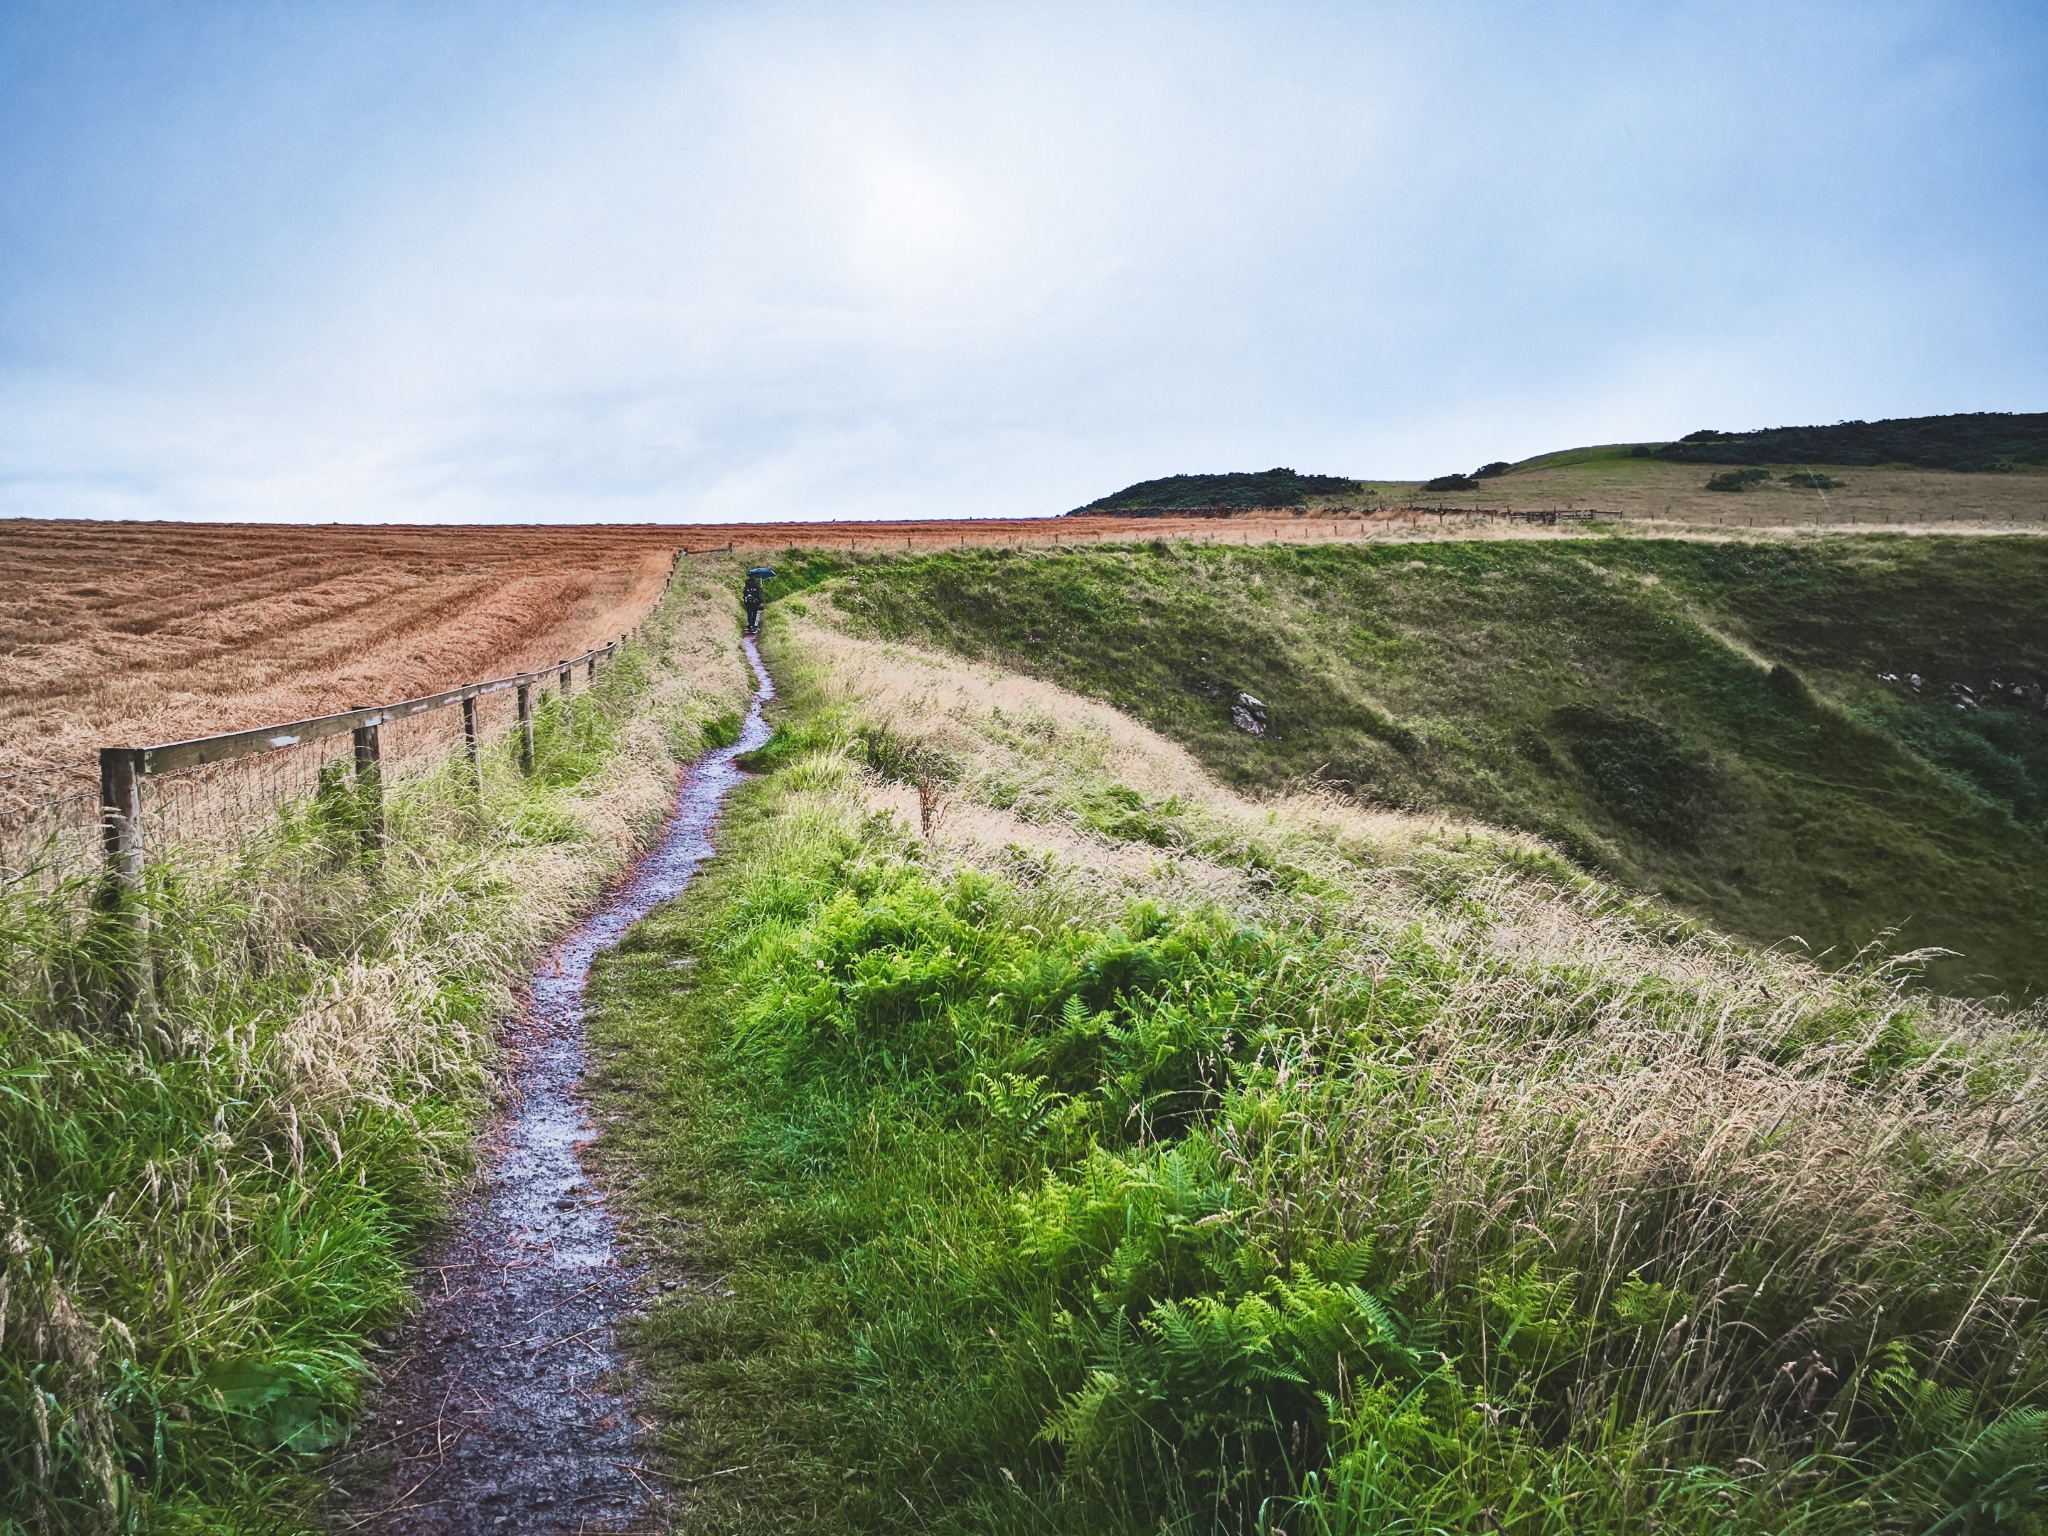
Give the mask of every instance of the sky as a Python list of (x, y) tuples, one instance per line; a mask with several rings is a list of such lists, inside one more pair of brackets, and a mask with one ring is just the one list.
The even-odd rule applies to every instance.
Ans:
[(1141, 478), (1286, 465), (1308, 473), (1411, 479), (1576, 445), (1857, 418), (2048, 407), (2048, 15), (2033, 3), (1151, 3), (432, 3), (0, 3), (0, 516), (441, 522), (682, 522), (1057, 514)]

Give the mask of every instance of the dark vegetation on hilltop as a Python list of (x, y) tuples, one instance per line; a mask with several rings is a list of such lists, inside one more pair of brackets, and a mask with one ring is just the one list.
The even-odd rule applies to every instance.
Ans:
[(1981, 413), (1844, 422), (1829, 426), (1790, 427), (1735, 433), (1702, 430), (1653, 450), (1655, 457), (1678, 462), (1746, 465), (1790, 463), (1867, 466), (1890, 463), (1956, 471), (1997, 471), (2020, 465), (2048, 465), (2048, 413)]
[[(1673, 443), (1629, 445), (1624, 456), (1687, 463), (1746, 466), (1788, 464), (1868, 466), (1891, 464), (1964, 472), (1988, 472), (2048, 464), (2048, 413), (1983, 412), (1729, 432), (1700, 429)], [(1277, 467), (1266, 472), (1171, 476), (1134, 484), (1067, 514), (1153, 516), (1181, 513), (1289, 509), (1356, 493), (1364, 482), (1343, 477), (1301, 474)], [(1440, 475), (1422, 483), (1425, 493), (1467, 492), (1519, 467), (1495, 460), (1472, 471)], [(1742, 484), (1730, 480), (1711, 489), (1740, 489)]]
[(1437, 492), (1479, 489), (1482, 481), (1500, 476), (1510, 472), (1515, 467), (1506, 461), (1493, 461), (1478, 468), (1470, 474), (1454, 473), (1436, 477), (1424, 483), (1423, 489), (1428, 492)]
[(1075, 510), (1071, 515), (1151, 515), (1212, 510), (1260, 510), (1304, 506), (1312, 499), (1351, 495), (1359, 489), (1359, 482), (1345, 477), (1300, 474), (1289, 468), (1277, 467), (1264, 472), (1236, 472), (1221, 474), (1177, 475), (1138, 483)]
[[(1769, 482), (1774, 478), (1767, 469), (1747, 468), (1714, 474), (1705, 484), (1705, 489), (1720, 492), (1740, 492)], [(1842, 488), (1843, 484), (1824, 473), (1813, 471), (1796, 471), (1777, 477), (1785, 484), (1796, 487), (1824, 490)]]
[[(1671, 899), (1759, 943), (1799, 940), (1841, 964), (1893, 928), (1892, 947), (1942, 946), (1961, 955), (1929, 963), (1932, 982), (1957, 993), (2037, 995), (2048, 987), (2048, 759), (2048, 636), (2038, 622), (2048, 546), (2034, 541), (1862, 538), (1799, 546), (1619, 541), (1226, 550), (1164, 544), (1037, 557), (976, 550), (866, 567), (840, 606), (875, 632), (985, 656), (1109, 700), (1188, 746), (1228, 783), (1259, 791), (1317, 776), (1376, 803), (1476, 816), (1548, 837), (1588, 868)], [(1258, 739), (1232, 728), (1231, 704), (1240, 690), (1264, 701), (1272, 730)]]

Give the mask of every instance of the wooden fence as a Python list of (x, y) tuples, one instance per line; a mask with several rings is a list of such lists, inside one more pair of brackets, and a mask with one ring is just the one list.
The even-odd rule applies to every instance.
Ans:
[[(317, 743), (334, 744), (318, 758), (324, 784), (328, 770), (351, 775), (366, 853), (376, 854), (384, 840), (383, 792), (391, 726), (446, 710), (460, 710), (460, 747), (476, 784), (481, 790), (482, 700), (511, 693), (521, 770), (534, 769), (534, 706), (549, 684), (556, 682), (565, 701), (573, 694), (580, 669), (586, 686), (595, 681), (601, 667), (641, 633), (638, 625), (610, 641), (541, 669), (459, 686), (426, 696), (274, 725), (149, 746), (109, 746), (98, 749), (98, 806), (91, 807), (89, 790), (47, 801), (46, 841), (53, 845), (61, 833), (71, 853), (45, 851), (40, 857), (52, 871), (75, 870), (87, 851), (82, 841), (96, 829), (100, 855), (117, 896), (134, 892), (141, 883), (149, 841), (144, 832), (146, 787), (159, 783), (185, 786), (210, 778), (215, 800), (237, 798), (223, 780), (200, 771), (231, 763), (249, 769)], [(305, 786), (303, 768), (284, 769), (240, 796), (245, 816), (260, 815)], [(686, 553), (677, 551), (663, 585), (664, 598), (671, 589)], [(446, 762), (447, 740), (430, 748), (433, 761)], [(53, 773), (91, 772), (86, 764), (74, 770), (46, 770)], [(336, 750), (343, 735), (349, 738), (345, 756)]]
[[(289, 723), (140, 748), (106, 746), (99, 751), (100, 817), (108, 873), (123, 884), (139, 881), (142, 872), (141, 801), (143, 781), (151, 777), (291, 748), (349, 732), (358, 803), (363, 808), (362, 835), (367, 853), (382, 847), (382, 728), (388, 724), (459, 705), (464, 751), (479, 792), (482, 785), (478, 699), (514, 690), (521, 770), (531, 773), (534, 759), (534, 692), (556, 677), (565, 702), (572, 695), (576, 668), (584, 667), (586, 684), (595, 681), (599, 668), (641, 632), (637, 625), (616, 639), (543, 669), (476, 683), (397, 703), (352, 710)], [(677, 552), (662, 588), (667, 595), (684, 555)]]

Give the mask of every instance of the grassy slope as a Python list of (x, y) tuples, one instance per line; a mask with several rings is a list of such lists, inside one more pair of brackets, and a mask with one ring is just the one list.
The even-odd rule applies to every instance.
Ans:
[[(1718, 526), (1945, 526), (1958, 522), (2040, 526), (2048, 517), (2048, 471), (2032, 467), (2001, 474), (1972, 474), (1894, 466), (1820, 466), (1840, 485), (1824, 493), (1788, 482), (1780, 476), (1736, 494), (1709, 492), (1704, 487), (1717, 466), (1674, 463), (1634, 455), (1630, 444), (1567, 449), (1521, 461), (1507, 475), (1483, 482), (1481, 492), (1413, 498), (1423, 502), (1523, 508), (1578, 506), (1642, 517)], [(1404, 487), (1390, 499), (1411, 499)]]
[[(2048, 635), (2037, 622), (2048, 548), (2039, 542), (1863, 538), (1785, 546), (1622, 541), (1240, 550), (1142, 547), (1023, 558), (1000, 551), (937, 555), (865, 567), (840, 604), (856, 625), (1001, 661), (1111, 701), (1190, 747), (1228, 784), (1270, 789), (1316, 773), (1387, 805), (1446, 810), (1545, 835), (1593, 869), (1678, 902), (1760, 943), (1797, 937), (1843, 961), (1893, 926), (1897, 945), (1959, 950), (1929, 974), (1955, 991), (2033, 994), (2048, 984), (2048, 716), (2012, 707), (1961, 713), (1949, 701), (1878, 683), (1879, 671), (1973, 682), (2048, 679)], [(1272, 734), (1258, 741), (1231, 728), (1230, 701), (1242, 689), (1269, 705)]]
[[(614, 1189), (679, 1287), (638, 1333), (682, 1525), (702, 1531), (1218, 1532), (1709, 1532), (2038, 1529), (2048, 1452), (2039, 1413), (2041, 1249), (2023, 1236), (2047, 1188), (2035, 1035), (1731, 948), (1616, 901), (1511, 839), (1470, 838), (1314, 800), (1259, 809), (1148, 754), (1137, 730), (1069, 695), (796, 628), (791, 604), (769, 630), (786, 702), (777, 772), (740, 790), (706, 875), (598, 967), (592, 1037)], [(916, 797), (880, 774), (944, 775), (952, 803), (930, 843), (913, 834)]]
[(348, 800), (286, 807), (276, 826), (208, 866), (159, 862), (150, 871), (157, 1005), (153, 1019), (110, 1016), (97, 968), (98, 937), (76, 902), (0, 892), (0, 1532), (301, 1530), (320, 1491), (310, 1458), (345, 1435), (363, 1380), (369, 1334), (401, 1316), (409, 1298), (404, 1258), (465, 1169), (470, 1131), (489, 1103), (492, 1035), (524, 967), (661, 819), (678, 756), (699, 746), (697, 723), (746, 697), (727, 584), (692, 567), (646, 632), (566, 711), (551, 693), (538, 711), (536, 773), (522, 777), (507, 739), (486, 753), (484, 797), (455, 769), (390, 786), (386, 853), (375, 871), (361, 865)]
[[(1772, 465), (1775, 477), (1734, 494), (1708, 491), (1705, 485), (1721, 465), (1667, 462), (1635, 451), (1648, 445), (1611, 444), (1571, 448), (1526, 459), (1469, 491), (1428, 493), (1422, 481), (1361, 480), (1355, 491), (1314, 495), (1294, 515), (1325, 508), (1351, 513), (1385, 506), (1473, 506), (1500, 509), (1591, 508), (1633, 519), (1652, 519), (1706, 527), (1853, 527), (1944, 528), (1958, 525), (2040, 527), (2048, 524), (2048, 467), (2024, 466), (2005, 473), (1965, 473), (1897, 465)], [(1837, 485), (1823, 492), (1785, 478), (1793, 469), (1823, 470)]]

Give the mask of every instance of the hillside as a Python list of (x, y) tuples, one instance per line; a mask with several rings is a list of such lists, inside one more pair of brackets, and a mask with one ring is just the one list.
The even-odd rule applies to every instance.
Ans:
[[(1239, 796), (1128, 714), (1009, 670), (825, 626), (832, 593), (916, 595), (939, 566), (901, 589), (886, 566), (771, 608), (764, 643), (783, 701), (702, 878), (599, 963), (591, 1055), (608, 1199), (628, 1212), (659, 1289), (631, 1344), (643, 1370), (644, 1464), (673, 1489), (675, 1529), (1107, 1536), (1496, 1532), (1506, 1536), (1827, 1536), (2034, 1529), (2044, 1504), (2042, 1245), (2029, 1240), (2048, 1190), (2041, 1033), (1964, 1002), (1899, 994), (1890, 977), (1825, 978), (1794, 956), (1756, 954), (1582, 878), (1528, 839), (1304, 795)], [(1145, 555), (965, 562), (977, 581), (1096, 570), (1140, 587)]]
[[(1617, 541), (1234, 549), (1155, 545), (1050, 556), (968, 551), (864, 567), (837, 602), (856, 629), (989, 658), (1107, 700), (1187, 746), (1226, 783), (1263, 792), (1317, 777), (1372, 803), (1481, 819), (1543, 835), (1589, 869), (1666, 898), (1760, 944), (1800, 943), (1840, 964), (1881, 937), (1895, 950), (1937, 946), (1960, 953), (1927, 962), (1933, 984), (1961, 993), (2036, 996), (2048, 987), (2048, 764), (2048, 637), (2037, 622), (2048, 547), (2035, 541), (1865, 537), (1795, 545)], [(1270, 727), (1262, 738), (1235, 728), (1231, 709), (1240, 691), (1261, 700)]]
[[(1065, 515), (1082, 516), (1242, 515), (1255, 510), (1368, 517), (1377, 510), (1450, 505), (1508, 510), (1579, 508), (1698, 526), (1928, 526), (2048, 524), (2048, 414), (1976, 413), (1739, 432), (1695, 431), (1672, 443), (1625, 443), (1572, 448), (1411, 481), (1305, 476), (1283, 468), (1254, 474), (1175, 475), (1135, 484)], [(1781, 472), (1727, 478), (1725, 466), (1777, 469)]]

